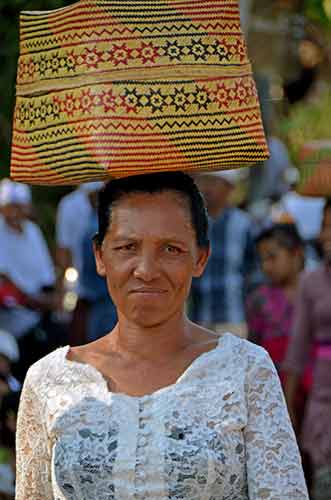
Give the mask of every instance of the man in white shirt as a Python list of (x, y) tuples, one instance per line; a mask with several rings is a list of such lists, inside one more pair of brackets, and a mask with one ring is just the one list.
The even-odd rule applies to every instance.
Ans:
[(44, 311), (52, 310), (54, 303), (54, 298), (52, 294), (44, 291), (53, 287), (55, 283), (55, 276), (54, 267), (44, 238), (38, 226), (34, 223), (26, 219), (25, 210), (27, 204), (31, 203), (31, 194), (28, 187), (5, 179), (0, 184), (0, 208), (1, 212), (0, 219), (0, 288), (1, 294), (0, 309), (0, 328), (10, 331), (17, 339), (21, 339), (39, 324)]
[(73, 267), (80, 273), (82, 264), (82, 242), (88, 228), (93, 211), (93, 207), (90, 200), (90, 195), (103, 187), (103, 182), (92, 182), (90, 183), (85, 183), (71, 193), (66, 196), (60, 201), (57, 212), (56, 223), (57, 260), (62, 271), (69, 267)]
[(64, 276), (65, 270), (70, 267), (74, 267), (78, 273), (78, 280), (75, 288), (78, 298), (72, 319), (69, 329), (69, 337), (70, 345), (78, 345), (86, 341), (86, 325), (88, 321), (89, 301), (90, 291), (85, 289), (81, 281), (83, 262), (83, 241), (89, 229), (91, 219), (95, 209), (94, 204), (96, 204), (96, 193), (105, 185), (101, 182), (83, 183), (80, 187), (62, 199), (58, 207), (56, 225), (57, 255), (57, 263), (60, 269), (61, 276)]

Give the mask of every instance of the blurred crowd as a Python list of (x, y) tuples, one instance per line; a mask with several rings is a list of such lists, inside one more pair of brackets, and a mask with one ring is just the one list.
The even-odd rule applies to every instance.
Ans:
[[(243, 186), (249, 184), (248, 171), (244, 170), (200, 174), (196, 180), (205, 198), (209, 216), (212, 253), (206, 270), (202, 278), (194, 280), (187, 308), (190, 318), (220, 334), (229, 331), (263, 346), (269, 353), (279, 373), (302, 455), (306, 475), (314, 500), (326, 499), (331, 487), (331, 451), (325, 444), (325, 435), (329, 429), (330, 410), (331, 310), (330, 304), (331, 280), (331, 204), (329, 200), (302, 197), (295, 192), (296, 174), (289, 161), (286, 148), (274, 138), (272, 164), (263, 166), (260, 190), (263, 194), (251, 201), (239, 195)], [(14, 499), (15, 479), (15, 431), (20, 392), (27, 370), (31, 364), (58, 347), (69, 344), (74, 346), (95, 340), (109, 332), (116, 323), (116, 310), (108, 294), (105, 281), (96, 274), (93, 250), (93, 236), (97, 231), (97, 195), (103, 183), (85, 183), (61, 199), (57, 208), (56, 221), (56, 252), (50, 252), (37, 220), (29, 187), (4, 179), (0, 184), (0, 499)]]

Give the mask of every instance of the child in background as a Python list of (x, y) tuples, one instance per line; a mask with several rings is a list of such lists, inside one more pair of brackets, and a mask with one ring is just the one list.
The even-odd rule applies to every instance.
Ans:
[(269, 353), (283, 382), (281, 366), (286, 354), (293, 321), (294, 307), (299, 277), (304, 265), (304, 245), (294, 224), (277, 224), (263, 231), (256, 240), (257, 248), (261, 263), (262, 269), (267, 279), (267, 283), (262, 285), (252, 292), (248, 298), (247, 305), (247, 313), (249, 332), (249, 339), (265, 348)]

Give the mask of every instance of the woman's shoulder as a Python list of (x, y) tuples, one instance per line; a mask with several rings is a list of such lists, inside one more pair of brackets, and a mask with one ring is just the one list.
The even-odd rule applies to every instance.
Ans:
[(68, 345), (64, 347), (60, 347), (45, 356), (30, 366), (26, 376), (26, 383), (29, 383), (30, 386), (40, 387), (44, 382), (50, 383), (58, 379), (64, 373), (65, 367), (65, 363), (66, 353), (68, 349)]
[(255, 387), (263, 388), (268, 386), (278, 388), (279, 384), (279, 378), (275, 367), (268, 353), (264, 348), (249, 341), (235, 336), (231, 334), (226, 334), (226, 341), (227, 345), (224, 354), (227, 358), (224, 364), (224, 372), (228, 378), (232, 380), (234, 384), (241, 385), (245, 393)]
[(223, 351), (219, 349), (220, 356), (224, 357), (228, 361), (230, 361), (241, 369), (246, 371), (258, 366), (273, 367), (273, 364), (267, 351), (262, 347), (245, 339), (239, 337), (231, 333), (226, 333), (220, 340), (219, 346), (224, 347)]

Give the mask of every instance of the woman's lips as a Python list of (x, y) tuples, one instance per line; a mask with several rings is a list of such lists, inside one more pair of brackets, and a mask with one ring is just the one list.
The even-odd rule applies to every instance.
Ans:
[(143, 294), (162, 294), (166, 293), (166, 290), (158, 289), (149, 289), (143, 288), (145, 289), (135, 289), (130, 292), (130, 293)]

